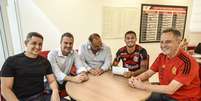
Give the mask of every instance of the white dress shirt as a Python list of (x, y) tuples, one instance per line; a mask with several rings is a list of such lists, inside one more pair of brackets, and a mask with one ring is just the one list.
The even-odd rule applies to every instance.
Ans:
[(88, 69), (86, 70), (90, 70), (92, 68), (100, 68), (104, 70), (104, 71), (108, 70), (111, 65), (112, 61), (112, 56), (110, 48), (104, 44), (102, 45), (101, 50), (99, 50), (95, 55), (92, 51), (91, 48), (91, 44), (89, 41), (88, 43), (81, 45), (80, 49), (78, 50), (80, 51), (78, 51), (84, 66)]
[(64, 56), (61, 51), (61, 49), (54, 49), (56, 50), (51, 50), (48, 55), (48, 60), (49, 60), (52, 67), (52, 69), (56, 78), (59, 83), (63, 83), (63, 81), (65, 77), (66, 76), (70, 74), (71, 67), (72, 67), (74, 63), (77, 69), (77, 74), (78, 74), (83, 71), (87, 71), (85, 67), (83, 66), (79, 56), (76, 51), (72, 50), (67, 56)]

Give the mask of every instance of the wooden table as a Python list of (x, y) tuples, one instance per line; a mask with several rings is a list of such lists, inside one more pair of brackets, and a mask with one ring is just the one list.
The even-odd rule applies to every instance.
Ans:
[(86, 82), (80, 84), (69, 82), (67, 83), (66, 88), (67, 91), (70, 96), (75, 99), (79, 101), (142, 101), (146, 99), (151, 93), (149, 92), (133, 88), (131, 88), (128, 84), (128, 79), (125, 78), (120, 76), (114, 75), (110, 72), (106, 72), (100, 76), (97, 76), (89, 75), (89, 80)]

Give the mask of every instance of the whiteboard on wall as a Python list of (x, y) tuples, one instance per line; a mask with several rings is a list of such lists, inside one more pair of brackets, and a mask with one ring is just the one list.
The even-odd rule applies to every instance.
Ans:
[(124, 33), (130, 30), (131, 30), (135, 31), (137, 23), (136, 19), (138, 19), (138, 15), (136, 13), (138, 9), (134, 7), (104, 7), (103, 10), (103, 37), (106, 38), (112, 38), (110, 39), (118, 38), (122, 38), (124, 37)]
[(192, 5), (192, 13), (190, 19), (190, 31), (193, 32), (201, 32), (201, 9), (200, 11), (201, 8), (200, 3), (201, 5), (201, 0), (192, 0), (193, 4)]

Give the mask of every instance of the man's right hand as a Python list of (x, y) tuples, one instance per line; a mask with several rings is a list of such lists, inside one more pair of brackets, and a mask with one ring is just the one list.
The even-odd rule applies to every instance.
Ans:
[(100, 76), (104, 71), (100, 68), (93, 68), (89, 70), (89, 74), (90, 73), (95, 76)]
[(81, 74), (76, 76), (75, 76), (71, 78), (71, 81), (76, 83), (80, 83), (88, 80), (88, 76), (85, 74)]
[(124, 72), (123, 75), (124, 77), (129, 78), (131, 77), (132, 73), (133, 72), (128, 71), (130, 72)]
[(89, 78), (86, 72), (83, 72), (78, 75), (82, 80), (83, 81), (87, 81)]
[(89, 74), (90, 73), (95, 76), (97, 75), (97, 73), (96, 69), (92, 68), (89, 70)]

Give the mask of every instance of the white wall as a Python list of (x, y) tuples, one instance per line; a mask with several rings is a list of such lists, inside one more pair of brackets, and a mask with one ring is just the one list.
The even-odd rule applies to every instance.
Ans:
[[(138, 39), (139, 37), (140, 21), (140, 17), (141, 5), (142, 3), (153, 4), (158, 4), (173, 5), (188, 6), (188, 13), (186, 27), (186, 31), (185, 36), (190, 36), (190, 40), (191, 40), (190, 44), (195, 44), (199, 42), (201, 38), (201, 34), (197, 34), (191, 33), (189, 31), (189, 21), (191, 5), (191, 0), (176, 0), (172, 1), (168, 0), (104, 0), (104, 6), (108, 6), (123, 7), (134, 7), (136, 8), (138, 12), (136, 16), (135, 21), (137, 24), (135, 30), (133, 30), (137, 33)], [(150, 58), (150, 64), (152, 63), (157, 56), (160, 51), (159, 43), (143, 43), (139, 44), (146, 48), (151, 57)], [(123, 39), (106, 39), (106, 42), (112, 46), (114, 51), (115, 50), (118, 49), (119, 45), (123, 45)], [(116, 44), (113, 44), (114, 43)]]
[(201, 9), (200, 11), (201, 8), (200, 3), (201, 5), (201, 0), (193, 0), (192, 3), (193, 1), (192, 6), (192, 12), (190, 24), (191, 26), (190, 25), (190, 30), (193, 32), (201, 32), (201, 18), (200, 20), (201, 16)]
[[(137, 24), (134, 31), (137, 33), (138, 39), (139, 39), (140, 20), (141, 5), (142, 3), (151, 4), (156, 4), (171, 5), (188, 6), (188, 13), (186, 26), (185, 37), (188, 37), (190, 41), (189, 45), (195, 45), (199, 42), (201, 41), (201, 32), (195, 33), (190, 32), (189, 30), (189, 26), (191, 11), (192, 0), (104, 0), (104, 6), (121, 7), (136, 7), (134, 8), (138, 9), (136, 13), (135, 23), (137, 23)], [(148, 53), (150, 56), (150, 65), (152, 64), (158, 55), (160, 51), (160, 44), (158, 43), (141, 43), (140, 45), (147, 49)], [(124, 45), (123, 41), (123, 37), (122, 39), (105, 39), (106, 42), (111, 46), (113, 51), (113, 55), (114, 55), (116, 50), (121, 46)], [(156, 74), (151, 80), (152, 81), (158, 81)]]
[(43, 49), (46, 50), (51, 49), (59, 45), (59, 41), (60, 33), (61, 33), (57, 26), (55, 26), (52, 22), (41, 10), (32, 0), (18, 0), (18, 3), (20, 11), (21, 24), (23, 29), (23, 40), (25, 40), (27, 33), (32, 32), (39, 32), (44, 36), (44, 40)]
[(101, 33), (102, 29), (102, 2), (99, 0), (32, 0), (19, 0), (19, 2), (21, 13), (22, 24), (24, 37), (25, 37), (27, 32), (33, 31), (37, 31), (42, 33), (45, 38), (44, 46), (44, 50), (49, 49), (51, 49), (59, 47), (59, 41), (62, 33), (66, 32), (70, 32), (74, 35), (75, 39), (75, 42), (74, 47), (77, 48), (83, 42), (88, 38), (88, 35), (94, 32)]
[[(191, 33), (189, 30), (189, 25), (191, 12), (191, 8), (192, 0), (34, 0), (34, 2), (27, 2), (31, 0), (19, 0), (21, 11), (22, 25), (23, 27), (24, 37), (28, 31), (37, 31), (45, 33), (45, 39), (46, 41), (44, 45), (46, 49), (50, 49), (58, 47), (58, 43), (60, 39), (61, 34), (64, 32), (70, 32), (74, 34), (75, 38), (75, 43), (74, 48), (78, 48), (81, 43), (86, 42), (88, 37), (92, 32), (96, 32), (102, 34), (102, 12), (104, 6), (121, 7), (136, 7), (136, 16), (135, 20), (136, 26), (134, 31), (136, 32), (139, 39), (140, 20), (141, 4), (143, 3), (154, 4), (175, 5), (184, 6), (188, 6), (188, 13), (186, 26), (185, 37), (189, 37), (191, 45), (196, 45), (201, 39), (201, 32), (195, 33)], [(160, 51), (159, 43), (143, 43), (142, 46), (147, 49), (147, 50), (150, 55), (150, 64), (152, 64), (155, 59)], [(120, 47), (124, 45), (123, 37), (119, 39), (103, 39), (103, 41), (111, 47), (113, 55), (115, 54), (116, 50)], [(152, 79), (155, 80), (157, 79)]]

